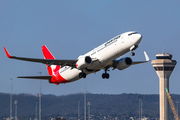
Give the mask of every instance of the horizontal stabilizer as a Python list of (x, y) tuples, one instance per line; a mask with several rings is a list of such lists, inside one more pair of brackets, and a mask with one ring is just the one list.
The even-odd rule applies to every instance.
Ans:
[(19, 76), (16, 78), (23, 78), (32, 79), (36, 79), (49, 80), (53, 77), (51, 76)]

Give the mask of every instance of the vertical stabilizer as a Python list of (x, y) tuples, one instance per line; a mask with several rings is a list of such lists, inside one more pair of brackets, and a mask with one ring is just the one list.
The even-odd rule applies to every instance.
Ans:
[(45, 44), (43, 47), (42, 45), (42, 49), (43, 53), (45, 59), (55, 59), (51, 52), (49, 50), (46, 46)]
[[(46, 45), (42, 46), (42, 51), (45, 59), (55, 59), (55, 58), (46, 46), (44, 46)], [(57, 74), (56, 73), (60, 68), (60, 66), (58, 65), (48, 65), (47, 63), (47, 68), (50, 76), (55, 75), (53, 74)]]

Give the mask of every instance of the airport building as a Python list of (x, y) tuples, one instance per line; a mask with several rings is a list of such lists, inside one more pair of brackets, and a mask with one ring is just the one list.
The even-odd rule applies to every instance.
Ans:
[(160, 120), (169, 120), (169, 105), (165, 89), (166, 88), (170, 89), (169, 88), (169, 78), (177, 62), (174, 60), (172, 60), (172, 54), (168, 54), (167, 52), (167, 54), (163, 53), (164, 54), (157, 54), (156, 56), (156, 60), (153, 60), (151, 63), (155, 70), (159, 78), (159, 102), (160, 106), (159, 104), (160, 112)]

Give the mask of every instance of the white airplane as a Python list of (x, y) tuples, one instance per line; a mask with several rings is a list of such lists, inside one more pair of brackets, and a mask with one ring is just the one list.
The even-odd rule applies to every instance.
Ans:
[(8, 52), (6, 48), (4, 47), (6, 54), (8, 58), (33, 62), (37, 62), (41, 63), (46, 64), (49, 74), (49, 76), (25, 76), (19, 77), (17, 78), (21, 78), (40, 79), (49, 80), (50, 83), (53, 83), (57, 85), (61, 83), (66, 83), (75, 81), (81, 78), (86, 78), (86, 75), (100, 71), (103, 68), (105, 72), (102, 75), (103, 80), (104, 78), (108, 79), (109, 78), (109, 74), (107, 72), (109, 68), (117, 69), (122, 70), (129, 67), (130, 66), (135, 64), (144, 63), (149, 61), (149, 57), (147, 55), (145, 51), (144, 50), (144, 54), (147, 61), (133, 62), (131, 58), (127, 57), (117, 60), (117, 58), (121, 56), (130, 51), (131, 51), (131, 55), (134, 56), (135, 54), (133, 51), (137, 48), (142, 39), (142, 35), (136, 32), (127, 32), (122, 34), (121, 34), (113, 38), (87, 53), (78, 57), (78, 59), (74, 60), (59, 60), (54, 58), (54, 57), (45, 45), (43, 46), (42, 47), (43, 54), (45, 59), (40, 59), (30, 58), (11, 56)]

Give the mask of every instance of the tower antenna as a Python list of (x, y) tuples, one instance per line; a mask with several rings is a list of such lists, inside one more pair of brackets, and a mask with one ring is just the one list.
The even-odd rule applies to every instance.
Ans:
[(165, 56), (165, 45), (163, 45), (163, 53)]

